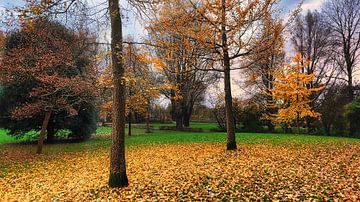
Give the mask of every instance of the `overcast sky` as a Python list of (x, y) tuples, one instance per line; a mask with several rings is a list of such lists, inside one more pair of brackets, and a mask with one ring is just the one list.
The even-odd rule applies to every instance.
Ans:
[[(134, 38), (136, 39), (140, 39), (144, 32), (143, 30), (143, 26), (136, 20), (134, 20), (134, 15), (130, 13), (128, 13), (129, 20), (125, 24), (124, 31), (124, 35), (130, 35)], [(284, 11), (282, 12), (288, 12), (301, 2), (301, 0), (282, 0), (280, 3), (279, 7)], [(10, 8), (24, 4), (24, 0), (0, 0), (0, 10), (4, 10), (4, 8)], [(315, 9), (319, 9), (323, 0), (305, 0), (303, 6), (303, 11), (305, 11), (309, 9), (313, 10)], [(87, 0), (91, 6), (92, 5), (96, 4), (103, 1), (101, 0)], [(123, 1), (120, 1), (123, 6), (126, 7), (126, 0), (121, 0)]]

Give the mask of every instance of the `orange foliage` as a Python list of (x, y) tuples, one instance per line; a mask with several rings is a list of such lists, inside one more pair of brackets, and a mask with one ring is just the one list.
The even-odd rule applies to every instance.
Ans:
[(300, 120), (307, 117), (319, 117), (320, 113), (316, 112), (310, 107), (309, 103), (311, 102), (310, 97), (311, 94), (320, 91), (324, 89), (324, 87), (312, 88), (307, 88), (306, 85), (315, 80), (315, 75), (303, 73), (303, 68), (308, 65), (308, 61), (302, 64), (301, 54), (299, 53), (295, 55), (293, 60), (293, 64), (287, 64), (282, 67), (275, 75), (275, 81), (273, 81), (274, 88), (269, 90), (271, 93), (265, 93), (272, 97), (275, 101), (272, 106), (268, 107), (274, 107), (278, 109), (278, 113), (273, 114), (269, 117), (273, 122), (278, 123), (291, 124), (295, 120), (299, 121)]

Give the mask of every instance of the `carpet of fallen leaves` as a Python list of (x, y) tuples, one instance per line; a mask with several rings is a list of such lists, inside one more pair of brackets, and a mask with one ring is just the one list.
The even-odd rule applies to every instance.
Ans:
[(282, 200), (305, 200), (309, 199), (328, 200), (336, 199), (354, 201), (360, 200), (360, 144), (318, 146), (314, 145), (291, 146), (281, 145), (238, 144), (239, 150), (235, 151), (225, 151), (222, 143), (192, 143), (190, 144), (181, 144), (146, 146), (127, 149), (127, 164), (130, 187), (121, 189), (112, 189), (107, 186), (109, 161), (109, 154), (107, 150), (101, 149), (94, 151), (73, 152), (35, 156), (20, 146), (16, 149), (9, 147), (1, 148), (0, 153), (0, 201), (88, 201), (138, 201), (173, 200), (177, 201), (200, 200)]

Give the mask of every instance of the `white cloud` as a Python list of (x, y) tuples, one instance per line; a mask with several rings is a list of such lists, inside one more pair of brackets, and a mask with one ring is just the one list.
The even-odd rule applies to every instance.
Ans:
[(323, 0), (306, 0), (303, 5), (302, 8), (303, 8), (303, 12), (305, 12), (309, 10), (318, 10), (320, 9), (322, 4), (325, 1)]

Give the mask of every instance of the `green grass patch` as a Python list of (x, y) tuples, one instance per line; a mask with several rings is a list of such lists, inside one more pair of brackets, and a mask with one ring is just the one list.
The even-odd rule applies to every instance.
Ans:
[(7, 134), (7, 130), (3, 129), (0, 129), (0, 143), (2, 143), (15, 142), (16, 140), (14, 137), (10, 136)]

